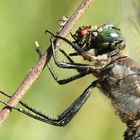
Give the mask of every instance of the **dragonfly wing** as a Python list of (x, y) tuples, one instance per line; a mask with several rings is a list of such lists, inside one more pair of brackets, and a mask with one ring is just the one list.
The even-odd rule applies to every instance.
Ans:
[(122, 24), (120, 25), (123, 25), (123, 30), (126, 37), (127, 50), (129, 55), (133, 55), (133, 58), (136, 59), (140, 59), (140, 54), (139, 56), (140, 48), (140, 0), (121, 0), (122, 17)]

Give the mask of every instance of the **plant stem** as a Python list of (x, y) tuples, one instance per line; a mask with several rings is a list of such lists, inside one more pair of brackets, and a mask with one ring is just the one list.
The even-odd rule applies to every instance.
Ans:
[[(16, 106), (17, 103), (21, 100), (24, 95), (29, 89), (32, 85), (39, 77), (46, 65), (49, 61), (52, 55), (51, 47), (49, 47), (45, 53), (42, 56), (36, 64), (29, 72), (25, 77), (24, 79), (15, 92), (12, 97), (8, 102), (11, 106)], [(61, 36), (66, 37), (72, 29), (77, 22), (78, 22), (80, 18), (85, 12), (89, 7), (91, 4), (93, 0), (83, 0), (79, 6), (68, 21), (62, 29), (59, 34), (59, 36)], [(5, 106), (0, 112), (0, 124), (2, 124), (6, 119), (9, 115), (11, 111), (11, 109), (9, 107)], [(60, 47), (62, 42), (59, 38), (59, 40), (57, 40), (56, 47)]]

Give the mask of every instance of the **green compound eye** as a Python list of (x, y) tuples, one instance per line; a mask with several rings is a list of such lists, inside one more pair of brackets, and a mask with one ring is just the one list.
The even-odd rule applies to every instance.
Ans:
[(107, 25), (104, 25), (98, 28), (98, 34), (95, 39), (95, 43), (94, 46), (95, 44), (94, 48), (101, 50), (108, 49), (112, 49), (118, 47), (118, 44), (121, 44), (125, 40), (119, 28), (118, 28), (111, 24), (112, 25), (108, 24), (105, 24)]
[(99, 32), (97, 37), (96, 38), (96, 42), (99, 43), (108, 43), (106, 42), (110, 43), (114, 43), (117, 42), (124, 41), (124, 38), (121, 32), (120, 31), (120, 30), (113, 28), (106, 28), (104, 29), (102, 30), (104, 31)]

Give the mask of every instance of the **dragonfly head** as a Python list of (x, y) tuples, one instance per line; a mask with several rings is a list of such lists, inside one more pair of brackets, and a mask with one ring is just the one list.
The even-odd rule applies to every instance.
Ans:
[(117, 48), (120, 49), (120, 50), (125, 48), (125, 40), (119, 28), (116, 26), (112, 24), (105, 24), (99, 27), (95, 26), (83, 26), (78, 28), (78, 29), (72, 37), (74, 38), (74, 43), (78, 44), (78, 45), (86, 51), (88, 51), (92, 49), (95, 51), (95, 55), (99, 55), (107, 53), (112, 51)]

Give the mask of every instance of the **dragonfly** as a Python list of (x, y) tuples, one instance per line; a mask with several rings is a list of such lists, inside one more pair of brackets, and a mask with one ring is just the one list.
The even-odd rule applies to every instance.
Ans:
[[(2, 101), (1, 102), (14, 109), (30, 117), (52, 125), (59, 126), (66, 126), (72, 119), (82, 107), (87, 100), (90, 96), (94, 88), (99, 88), (111, 101), (114, 107), (122, 122), (126, 123), (128, 128), (124, 135), (124, 140), (136, 140), (140, 139), (140, 118), (140, 71), (140, 67), (135, 61), (125, 54), (125, 48), (127, 48), (126, 42), (121, 31), (118, 26), (111, 24), (104, 24), (100, 26), (92, 26), (86, 25), (78, 28), (74, 34), (70, 33), (74, 41), (71, 41), (47, 30), (46, 33), (51, 34), (50, 42), (53, 54), (53, 58), (54, 62), (58, 67), (66, 69), (72, 69), (77, 70), (78, 74), (72, 76), (64, 79), (60, 79), (56, 76), (55, 72), (48, 63), (48, 68), (52, 76), (57, 83), (61, 85), (66, 84), (90, 74), (94, 75), (96, 78), (83, 92), (67, 109), (55, 118), (51, 118), (21, 101), (19, 103), (28, 110), (12, 106)], [(57, 39), (61, 39), (68, 44), (74, 49), (74, 52), (69, 54), (63, 50), (59, 49), (59, 50), (64, 56), (68, 61), (68, 62), (59, 61), (57, 58), (57, 51), (59, 51), (55, 49), (55, 44)], [(84, 61), (89, 61), (91, 64), (85, 63), (81, 63), (75, 62), (71, 57), (78, 56), (82, 57)], [(135, 20), (132, 19), (133, 23), (138, 23), (138, 11), (134, 17)], [(136, 1), (129, 0), (131, 6), (139, 1), (134, 0)], [(38, 48), (39, 57), (43, 56), (42, 55), (41, 51)], [(10, 98), (11, 96), (1, 91), (1, 93)], [(124, 12), (124, 14), (126, 20), (131, 20), (126, 16)], [(139, 24), (135, 24), (138, 29)], [(124, 5), (124, 1), (122, 1), (122, 6)]]
[[(77, 74), (72, 76), (64, 79), (59, 80), (55, 74), (54, 70), (51, 67), (49, 63), (48, 65), (48, 69), (49, 67), (50, 72), (57, 83), (61, 85), (66, 84), (75, 80), (83, 77), (89, 74), (99, 75), (103, 75), (103, 77), (96, 80), (92, 82), (78, 98), (62, 113), (58, 116), (58, 118), (53, 119), (48, 117), (47, 115), (43, 114), (35, 109), (32, 108), (26, 104), (21, 101), (20, 102), (23, 106), (29, 110), (30, 112), (27, 111), (20, 108), (14, 107), (12, 107), (12, 108), (29, 116), (33, 118), (53, 125), (60, 126), (64, 126), (68, 124), (78, 111), (79, 111), (90, 95), (93, 88), (103, 86), (101, 83), (103, 83), (106, 71), (107, 71), (113, 68), (116, 61), (121, 58), (124, 58), (124, 56), (121, 56), (120, 52), (123, 52), (125, 45), (124, 39), (120, 30), (120, 29), (112, 24), (105, 24), (99, 27), (95, 26), (83, 26), (78, 28), (74, 35), (72, 33), (71, 35), (74, 40), (73, 42), (67, 39), (60, 36), (56, 35), (51, 32), (47, 30), (46, 33), (49, 33), (51, 36), (50, 42), (52, 49), (54, 62), (58, 67), (68, 69), (74, 69), (79, 73)], [(60, 52), (67, 58), (69, 62), (61, 62), (57, 60), (57, 50), (55, 50), (55, 43), (57, 39), (61, 39), (71, 46), (75, 51), (75, 52), (68, 55), (65, 51), (60, 49)], [(91, 62), (96, 61), (91, 65), (89, 64), (85, 64), (74, 62), (71, 57), (73, 56), (77, 56), (78, 55), (82, 57), (86, 60)], [(37, 53), (38, 52), (40, 58), (43, 55), (38, 47)], [(5, 93), (1, 91), (1, 93), (8, 97), (10, 97)], [(10, 108), (11, 106), (6, 103)], [(33, 114), (31, 113), (35, 113), (35, 115)]]

